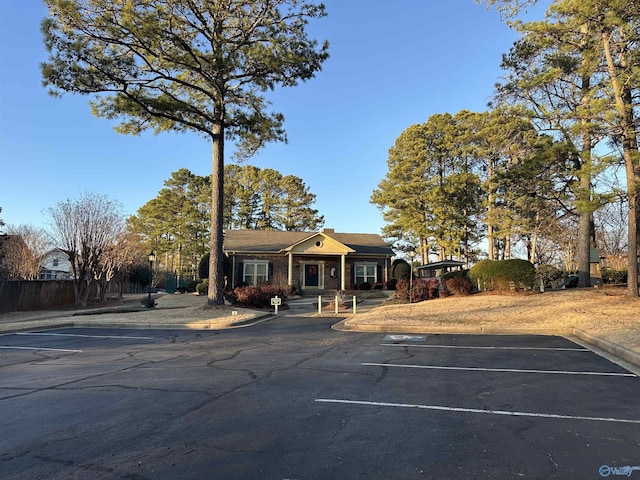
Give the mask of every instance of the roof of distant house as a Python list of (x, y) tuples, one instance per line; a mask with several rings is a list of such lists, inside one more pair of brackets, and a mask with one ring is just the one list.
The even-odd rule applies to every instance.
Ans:
[(337, 233), (331, 229), (324, 229), (317, 232), (283, 231), (269, 230), (226, 230), (224, 241), (224, 251), (240, 253), (246, 252), (257, 253), (279, 253), (291, 246), (318, 235), (323, 235), (333, 239), (352, 249), (358, 254), (386, 255), (391, 256), (396, 255), (378, 234), (347, 233)]

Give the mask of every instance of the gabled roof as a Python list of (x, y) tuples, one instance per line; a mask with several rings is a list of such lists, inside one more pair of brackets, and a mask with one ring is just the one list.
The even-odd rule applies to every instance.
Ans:
[(351, 253), (356, 253), (356, 251), (331, 237), (323, 232), (316, 232), (304, 239), (283, 249), (282, 252), (303, 253), (337, 255), (345, 255)]
[(320, 234), (342, 244), (356, 254), (393, 256), (394, 252), (386, 244), (380, 236), (376, 234), (338, 233), (326, 229), (319, 232), (301, 232), (254, 230), (226, 230), (224, 241), (224, 251), (230, 253), (280, 253), (286, 251), (299, 244)]
[(455, 267), (459, 267), (465, 265), (465, 263), (460, 261), (452, 260), (446, 260), (434, 262), (423, 265), (416, 267), (417, 270), (424, 269), (438, 269)]

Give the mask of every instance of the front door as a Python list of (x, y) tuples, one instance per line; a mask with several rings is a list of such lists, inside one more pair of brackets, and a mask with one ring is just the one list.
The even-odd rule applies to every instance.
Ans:
[(304, 269), (304, 287), (309, 288), (320, 288), (320, 264), (305, 264)]

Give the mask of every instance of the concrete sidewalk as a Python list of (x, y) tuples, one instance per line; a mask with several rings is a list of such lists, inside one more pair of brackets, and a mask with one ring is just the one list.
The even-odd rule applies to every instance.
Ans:
[(146, 308), (143, 303), (147, 295), (128, 295), (119, 305), (92, 308), (45, 311), (16, 312), (0, 315), (0, 333), (61, 327), (62, 326), (122, 328), (178, 328), (209, 329), (226, 328), (258, 320), (270, 313), (253, 310), (224, 306), (213, 308), (207, 307), (207, 297), (188, 294), (161, 294), (152, 296), (157, 304), (154, 308)]
[[(94, 308), (20, 312), (0, 314), (0, 333), (60, 327), (64, 326), (122, 328), (156, 328), (221, 329), (252, 324), (274, 316), (274, 308), (267, 310), (256, 310), (226, 305), (212, 308), (207, 306), (207, 297), (190, 294), (160, 294), (152, 295), (156, 303), (155, 308), (145, 308), (143, 302), (147, 295), (126, 295), (124, 301), (112, 306), (101, 306)], [(287, 301), (287, 308), (278, 310), (279, 316), (294, 316), (311, 317), (318, 316), (318, 297), (297, 297)], [(358, 300), (356, 306), (358, 312), (367, 312), (380, 305), (387, 297), (382, 298)], [(340, 308), (337, 316), (332, 308), (328, 308), (328, 296), (324, 296), (322, 316), (335, 316), (340, 319), (353, 312), (352, 308)]]

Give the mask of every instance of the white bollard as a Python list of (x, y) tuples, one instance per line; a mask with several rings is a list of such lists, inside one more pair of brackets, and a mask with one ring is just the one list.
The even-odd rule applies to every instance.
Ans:
[(355, 316), (356, 312), (356, 297), (354, 294), (353, 299), (353, 313)]
[(318, 314), (321, 315), (322, 313), (322, 297), (320, 294), (318, 297)]
[(336, 295), (334, 299), (335, 311), (336, 316), (338, 313), (338, 296)]

